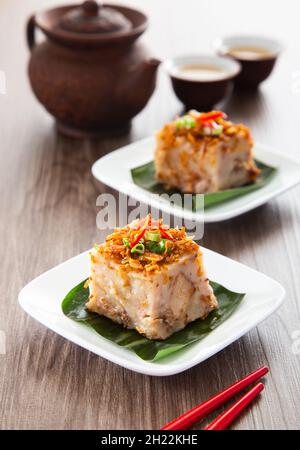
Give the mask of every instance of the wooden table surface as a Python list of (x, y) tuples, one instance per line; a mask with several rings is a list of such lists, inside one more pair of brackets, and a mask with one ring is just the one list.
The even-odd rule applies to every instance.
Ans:
[[(20, 309), (17, 299), (19, 290), (33, 278), (61, 262), (85, 250), (101, 238), (96, 226), (96, 196), (108, 189), (94, 180), (90, 171), (92, 163), (102, 155), (127, 143), (147, 136), (181, 110), (165, 75), (160, 72), (156, 91), (146, 108), (134, 121), (131, 133), (125, 136), (92, 142), (76, 141), (57, 135), (52, 119), (35, 99), (30, 89), (26, 73), (28, 54), (24, 38), (24, 23), (29, 14), (41, 8), (57, 4), (54, 0), (0, 0), (0, 69), (6, 73), (6, 95), (0, 95), (0, 120), (1, 267), (0, 336), (6, 335), (6, 354), (0, 354), (0, 429), (78, 429), (155, 429), (259, 366), (266, 363), (270, 368), (265, 391), (258, 401), (233, 425), (233, 429), (299, 429), (300, 375), (300, 299), (299, 254), (300, 186), (263, 206), (236, 219), (206, 226), (203, 245), (261, 271), (282, 283), (286, 290), (286, 300), (278, 311), (255, 329), (215, 356), (186, 372), (172, 377), (159, 378), (140, 375), (117, 366), (65, 340), (32, 319)], [(144, 9), (150, 16), (150, 28), (142, 38), (152, 48), (153, 54), (161, 58), (182, 53), (209, 52), (212, 40), (219, 35), (235, 32), (263, 33), (281, 39), (285, 48), (274, 73), (257, 94), (240, 94), (228, 99), (224, 106), (232, 119), (242, 121), (251, 127), (255, 139), (275, 147), (290, 155), (299, 156), (300, 43), (298, 28), (298, 2), (264, 2), (257, 0), (242, 4), (237, 0), (218, 2), (190, 0), (186, 2), (174, 0), (130, 0), (131, 4)]]

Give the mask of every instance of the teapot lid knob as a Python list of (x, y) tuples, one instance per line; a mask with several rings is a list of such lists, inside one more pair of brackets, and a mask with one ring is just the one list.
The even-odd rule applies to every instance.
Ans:
[(83, 2), (82, 7), (84, 11), (85, 14), (90, 15), (97, 15), (98, 13), (98, 11), (101, 6), (97, 1), (93, 0), (87, 0)]
[(94, 0), (85, 0), (81, 5), (70, 7), (65, 14), (63, 14), (59, 21), (59, 26), (65, 30), (80, 33), (91, 33), (96, 34), (111, 33), (123, 31), (128, 31), (132, 26), (131, 21), (122, 13), (112, 6), (106, 6)]

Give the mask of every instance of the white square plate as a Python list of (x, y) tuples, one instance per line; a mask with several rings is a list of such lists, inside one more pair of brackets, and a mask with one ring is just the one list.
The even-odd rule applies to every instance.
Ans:
[(61, 306), (62, 301), (66, 294), (89, 275), (89, 267), (88, 252), (83, 253), (53, 268), (35, 279), (22, 289), (19, 295), (19, 303), (25, 311), (37, 320), (55, 332), (86, 349), (115, 363), (134, 371), (149, 375), (164, 376), (172, 375), (187, 370), (218, 352), (249, 331), (277, 309), (284, 299), (284, 289), (280, 284), (265, 275), (212, 251), (203, 248), (205, 264), (209, 278), (236, 292), (244, 292), (247, 294), (233, 315), (201, 341), (190, 345), (186, 348), (156, 362), (148, 362), (141, 359), (134, 353), (107, 340), (86, 325), (77, 323), (69, 319), (62, 313)]
[(160, 199), (155, 195), (141, 188), (134, 183), (131, 176), (131, 169), (149, 162), (153, 159), (153, 154), (155, 146), (155, 140), (151, 137), (123, 147), (103, 157), (94, 163), (92, 168), (92, 172), (95, 178), (112, 188), (145, 203), (151, 203), (153, 207), (163, 210), (167, 213), (182, 217), (188, 220), (195, 220), (208, 222), (216, 222), (229, 219), (238, 216), (263, 204), (292, 187), (300, 183), (300, 162), (263, 145), (256, 143), (254, 150), (255, 157), (262, 162), (271, 166), (278, 168), (277, 172), (267, 185), (255, 191), (222, 204), (210, 207), (204, 213), (185, 210), (176, 205), (172, 205), (165, 199)]

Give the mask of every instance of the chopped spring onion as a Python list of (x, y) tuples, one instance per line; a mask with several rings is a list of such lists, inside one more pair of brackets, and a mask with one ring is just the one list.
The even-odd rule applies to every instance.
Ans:
[(130, 247), (130, 242), (129, 238), (123, 238), (123, 243), (126, 247)]
[(208, 135), (219, 136), (223, 131), (223, 126), (217, 123), (213, 120), (209, 120), (203, 123), (203, 131), (204, 135)]
[(159, 231), (157, 230), (153, 231), (149, 230), (151, 231), (146, 231), (145, 238), (147, 241), (151, 241), (158, 242), (161, 240), (161, 235)]
[(212, 135), (217, 136), (219, 136), (223, 131), (223, 127), (222, 125), (218, 125), (212, 129)]
[(144, 254), (145, 248), (144, 244), (139, 242), (139, 243), (134, 246), (131, 250), (131, 253), (136, 253), (141, 255)]
[[(203, 129), (204, 136), (205, 135), (219, 136), (223, 131), (223, 126), (216, 123), (217, 122), (211, 121), (209, 122), (209, 126), (204, 126)], [(208, 125), (208, 123), (206, 124)]]
[[(165, 252), (166, 248), (166, 243), (167, 241), (171, 242), (170, 241), (166, 239), (162, 239), (161, 241), (157, 242), (151, 241), (147, 241), (146, 243), (146, 247), (149, 251), (154, 253), (161, 254)], [(169, 246), (168, 249), (168, 255), (171, 251), (171, 249)]]
[(176, 122), (176, 128), (178, 129), (185, 128), (190, 129), (195, 127), (196, 123), (195, 118), (189, 115), (184, 115), (183, 117), (179, 118)]

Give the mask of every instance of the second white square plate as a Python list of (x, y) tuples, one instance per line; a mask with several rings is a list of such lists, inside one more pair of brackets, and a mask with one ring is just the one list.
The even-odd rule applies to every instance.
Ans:
[(88, 252), (83, 253), (59, 265), (40, 276), (23, 288), (19, 295), (19, 301), (23, 309), (30, 315), (47, 327), (65, 338), (98, 355), (128, 369), (148, 375), (161, 376), (172, 375), (186, 370), (198, 364), (221, 350), (256, 326), (279, 307), (284, 297), (284, 289), (279, 283), (261, 273), (212, 251), (203, 248), (204, 261), (209, 278), (236, 292), (244, 292), (246, 295), (237, 309), (228, 319), (201, 341), (194, 343), (175, 353), (156, 362), (144, 361), (131, 351), (115, 344), (99, 335), (90, 327), (73, 321), (65, 316), (61, 309), (62, 300), (71, 289), (89, 276), (89, 263)]
[(185, 210), (175, 205), (170, 204), (167, 200), (163, 200), (138, 186), (133, 182), (130, 170), (153, 160), (153, 156), (155, 145), (155, 139), (151, 137), (123, 147), (103, 157), (94, 163), (92, 167), (92, 172), (96, 179), (110, 187), (136, 199), (145, 203), (151, 203), (154, 207), (171, 214), (190, 220), (205, 221), (206, 223), (226, 220), (238, 216), (255, 208), (265, 203), (294, 186), (300, 183), (300, 162), (293, 159), (283, 154), (263, 145), (256, 143), (254, 149), (254, 154), (257, 159), (268, 165), (278, 168), (277, 172), (267, 185), (255, 191), (213, 207), (206, 209), (204, 213)]

